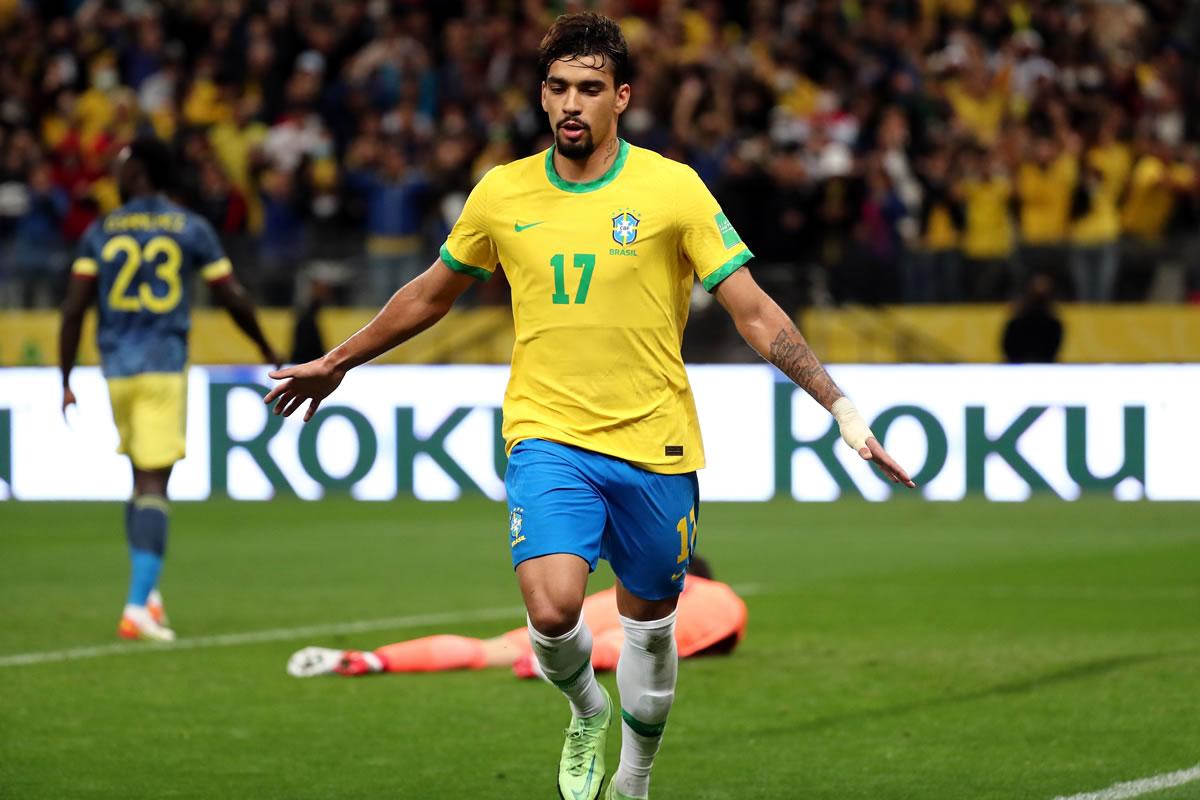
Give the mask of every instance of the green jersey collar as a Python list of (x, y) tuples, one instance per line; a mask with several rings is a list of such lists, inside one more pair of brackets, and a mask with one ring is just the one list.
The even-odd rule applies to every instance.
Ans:
[(619, 175), (626, 161), (631, 146), (622, 139), (618, 139), (619, 145), (618, 154), (611, 166), (601, 177), (589, 182), (576, 182), (568, 181), (559, 176), (554, 166), (553, 156), (555, 150), (554, 146), (547, 150), (545, 160), (545, 168), (547, 177), (551, 184), (561, 190), (574, 193), (585, 193), (595, 191), (609, 184)]

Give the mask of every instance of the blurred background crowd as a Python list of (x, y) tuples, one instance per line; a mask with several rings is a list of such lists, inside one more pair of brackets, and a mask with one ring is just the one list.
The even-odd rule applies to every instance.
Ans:
[[(109, 166), (124, 143), (147, 131), (171, 143), (177, 158), (177, 198), (206, 216), (220, 233), (241, 277), (267, 305), (290, 306), (317, 284), (331, 302), (375, 305), (431, 262), (472, 186), (488, 168), (550, 146), (534, 58), (541, 36), (556, 14), (589, 6), (620, 20), (638, 65), (632, 103), (620, 124), (623, 138), (694, 166), (758, 257), (755, 270), (787, 304), (998, 302), (1032, 281), (1061, 298), (1087, 301), (1200, 300), (1200, 1), (907, 0), (612, 0), (605, 2), (354, 0), (0, 0), (0, 306), (35, 307), (58, 303), (74, 245), (91, 221), (120, 204)], [(480, 287), (479, 303), (507, 302), (503, 280)]]

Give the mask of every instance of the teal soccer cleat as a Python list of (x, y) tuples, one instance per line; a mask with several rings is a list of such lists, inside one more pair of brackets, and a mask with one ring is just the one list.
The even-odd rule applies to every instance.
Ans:
[(624, 794), (617, 790), (614, 783), (610, 782), (605, 798), (605, 800), (641, 800)]

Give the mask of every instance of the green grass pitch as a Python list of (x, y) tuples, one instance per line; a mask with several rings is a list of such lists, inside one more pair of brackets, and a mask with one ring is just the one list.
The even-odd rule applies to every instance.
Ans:
[[(652, 785), (655, 799), (1048, 799), (1193, 766), (1200, 758), (1200, 514), (1196, 505), (1124, 504), (1087, 500), (1016, 505), (893, 503), (705, 505), (699, 543), (721, 579), (748, 589), (748, 638), (732, 657), (686, 661)], [(438, 631), (487, 636), (520, 624), (519, 597), (509, 567), (504, 507), (480, 499), (441, 504), (336, 501), (176, 504), (163, 586), (174, 625), (183, 639), (433, 613), (515, 609), (511, 617), (252, 643), (152, 650), (0, 668), (0, 798), (551, 798), (567, 706), (551, 687), (493, 672), (296, 680), (283, 672), (287, 656), (302, 645), (369, 647)], [(0, 504), (0, 656), (112, 644), (127, 573), (119, 504)], [(1200, 797), (1200, 783), (1153, 794), (1156, 800)], [(607, 764), (615, 770), (619, 736), (612, 736)], [(612, 580), (603, 566), (593, 586)]]

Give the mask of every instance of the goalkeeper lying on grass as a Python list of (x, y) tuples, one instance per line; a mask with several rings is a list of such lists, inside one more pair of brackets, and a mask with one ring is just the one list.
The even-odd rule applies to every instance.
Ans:
[[(286, 671), (295, 678), (330, 674), (350, 676), (386, 672), (426, 672), (510, 666), (522, 678), (541, 677), (532, 650), (527, 628), (521, 627), (488, 640), (452, 635), (437, 635), (386, 645), (373, 651), (343, 650), (308, 646), (290, 657)], [(693, 556), (679, 604), (675, 630), (679, 657), (730, 653), (744, 635), (747, 614), (745, 604), (728, 585), (712, 580), (707, 563), (697, 556)], [(586, 597), (583, 608), (584, 619), (593, 636), (592, 664), (597, 671), (615, 669), (623, 642), (624, 632), (619, 620), (615, 588), (610, 588)]]

